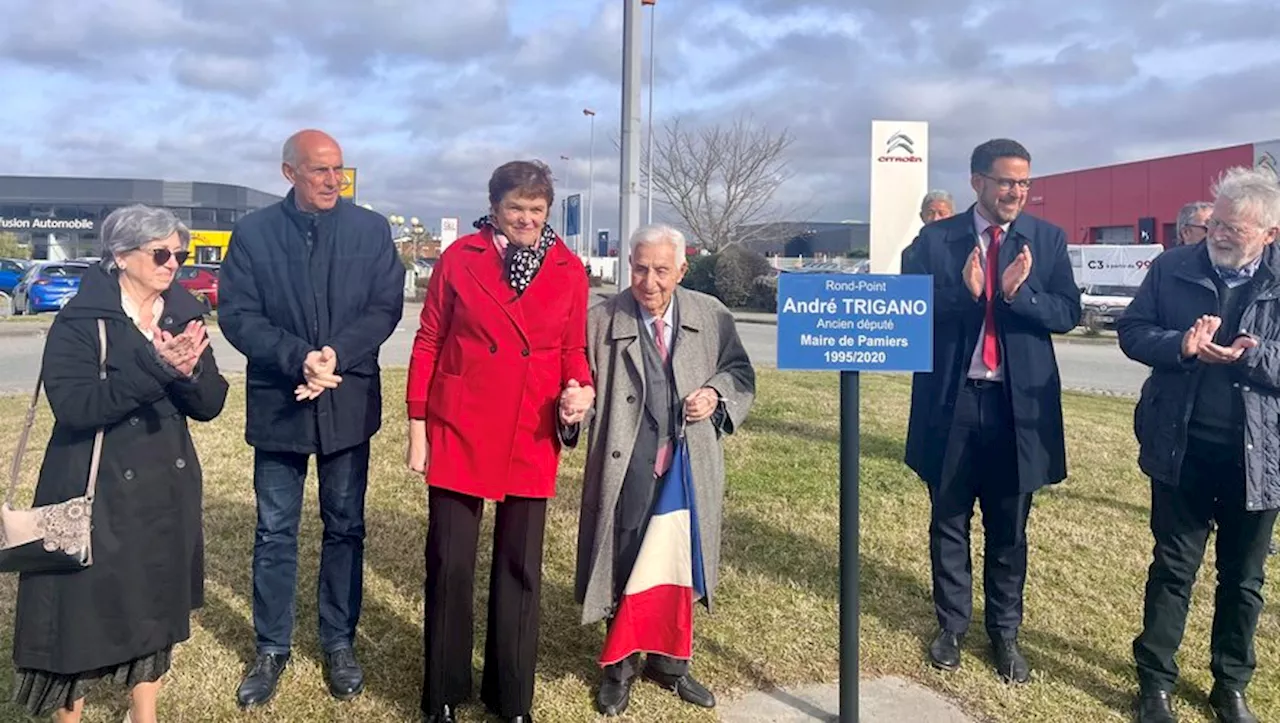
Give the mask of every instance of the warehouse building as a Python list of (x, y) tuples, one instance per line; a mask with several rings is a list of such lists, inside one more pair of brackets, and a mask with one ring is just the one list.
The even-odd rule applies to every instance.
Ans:
[(281, 197), (241, 186), (213, 183), (128, 179), (14, 176), (0, 176), (0, 233), (14, 233), (21, 244), (28, 247), (33, 259), (60, 260), (97, 255), (100, 249), (98, 233), (102, 222), (110, 212), (120, 207), (138, 203), (171, 209), (193, 231), (192, 262), (217, 264), (225, 254), (226, 240), (235, 222), (248, 213), (279, 201)]

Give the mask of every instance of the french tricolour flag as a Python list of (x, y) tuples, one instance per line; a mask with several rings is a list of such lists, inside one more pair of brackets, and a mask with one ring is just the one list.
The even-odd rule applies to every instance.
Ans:
[(692, 656), (693, 604), (705, 595), (704, 572), (694, 491), (686, 442), (681, 437), (676, 443), (670, 469), (659, 483), (660, 487), (638, 556), (606, 638), (600, 661), (601, 666), (615, 664), (636, 652), (655, 653), (687, 660)]

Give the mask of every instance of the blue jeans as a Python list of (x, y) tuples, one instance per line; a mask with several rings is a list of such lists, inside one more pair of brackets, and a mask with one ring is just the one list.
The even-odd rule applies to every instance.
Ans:
[[(292, 644), (298, 552), (297, 541), (309, 455), (304, 454), (255, 451), (254, 483), (257, 503), (257, 522), (253, 560), (253, 612), (257, 651), (261, 654), (288, 654)], [(334, 454), (317, 456), (320, 512), (324, 528), (318, 582), (319, 643), (326, 653), (352, 647), (362, 604), (362, 572), (365, 530), (364, 510), (370, 451), (369, 442)]]

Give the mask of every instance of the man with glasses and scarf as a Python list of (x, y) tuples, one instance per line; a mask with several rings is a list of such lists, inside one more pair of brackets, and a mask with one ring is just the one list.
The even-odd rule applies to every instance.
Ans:
[(257, 514), (253, 561), (253, 611), (257, 657), (236, 693), (239, 706), (249, 709), (271, 699), (291, 650), (300, 517), (309, 457), (317, 457), (320, 513), (324, 524), (318, 580), (319, 637), (330, 694), (343, 701), (361, 694), (365, 681), (353, 648), (361, 608), (365, 502), (371, 438), (381, 426), (380, 347), (391, 335), (402, 317), (404, 271), (385, 218), (340, 197), (346, 181), (341, 149), (335, 140), (319, 130), (303, 130), (290, 137), (283, 147), (282, 172), (293, 188), (283, 201), (250, 214), (236, 224), (220, 275), (220, 326), (227, 340), (247, 358), (246, 441), (255, 449), (254, 474)]
[(939, 629), (928, 651), (933, 666), (950, 671), (960, 667), (962, 642), (972, 614), (970, 526), (975, 501), (980, 504), (985, 535), (985, 624), (997, 673), (1009, 682), (1029, 682), (1030, 668), (1017, 643), (1027, 571), (1027, 524), (1033, 491), (1067, 477), (1059, 374), (1051, 334), (1068, 332), (1079, 323), (1081, 308), (1062, 229), (1022, 213), (1031, 185), (1029, 152), (1015, 140), (997, 139), (979, 145), (971, 156), (971, 183), (978, 200), (966, 212), (926, 225), (903, 255), (903, 273), (933, 276), (935, 317), (933, 371), (914, 375), (905, 462), (928, 484), (932, 504), (930, 538), (934, 603)]

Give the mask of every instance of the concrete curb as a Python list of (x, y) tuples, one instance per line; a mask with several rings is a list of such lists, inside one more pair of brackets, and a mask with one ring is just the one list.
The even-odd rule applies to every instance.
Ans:
[[(859, 682), (859, 719), (865, 723), (902, 723), (906, 721), (936, 723), (974, 723), (973, 719), (947, 698), (916, 682), (897, 677), (891, 676)], [(783, 690), (778, 689), (753, 692), (724, 704), (719, 711), (719, 719), (724, 723), (834, 723), (839, 721), (839, 684), (818, 684)]]

